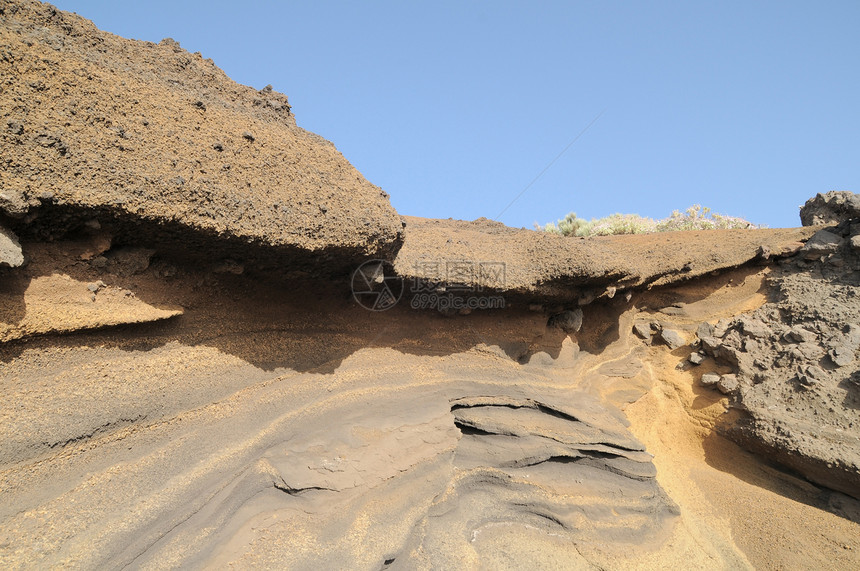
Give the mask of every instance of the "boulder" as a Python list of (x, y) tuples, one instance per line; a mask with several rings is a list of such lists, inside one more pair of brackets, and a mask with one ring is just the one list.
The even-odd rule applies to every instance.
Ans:
[(678, 332), (674, 330), (668, 329), (663, 329), (660, 334), (661, 338), (668, 347), (673, 350), (678, 348), (685, 344), (685, 340), (683, 336)]
[(726, 375), (721, 375), (719, 380), (716, 384), (718, 390), (724, 394), (733, 394), (738, 390), (739, 384), (737, 375), (733, 374), (724, 374)]
[[(259, 266), (290, 272), (342, 273), (354, 268), (355, 260), (371, 258), (393, 259), (402, 241), (402, 224), (386, 193), (366, 180), (329, 141), (298, 126), (285, 96), (270, 89), (257, 90), (234, 82), (210, 60), (186, 51), (174, 42), (154, 43), (122, 38), (99, 30), (89, 21), (38, 2), (20, 2), (5, 13), (0, 31), (0, 45), (11, 51), (0, 57), (0, 76), (16, 78), (0, 89), (0, 107), (7, 115), (0, 127), (0, 145), (5, 163), (0, 191), (0, 210), (14, 219), (8, 224), (23, 240), (30, 236), (59, 238), (94, 218), (120, 241), (158, 247), (168, 243), (207, 258), (214, 254), (247, 262), (249, 245)], [(48, 95), (34, 97), (33, 84)], [(51, 47), (63, 44), (60, 56)]]
[(810, 260), (835, 253), (839, 248), (842, 242), (842, 237), (826, 230), (822, 230), (818, 232), (801, 248), (800, 253), (808, 260)]
[(836, 223), (846, 220), (860, 217), (860, 195), (847, 191), (831, 191), (824, 194), (820, 193), (808, 200), (800, 210), (801, 223), (805, 226)]

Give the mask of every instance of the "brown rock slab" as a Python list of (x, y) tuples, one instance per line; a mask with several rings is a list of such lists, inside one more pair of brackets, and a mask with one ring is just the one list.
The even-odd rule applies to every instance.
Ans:
[[(0, 59), (0, 76), (13, 78), (0, 93), (0, 108), (10, 111), (0, 129), (0, 144), (7, 164), (0, 179), (0, 207), (21, 219), (12, 221), (20, 236), (50, 233), (57, 236), (93, 218), (123, 239), (171, 241), (179, 246), (196, 241), (217, 252), (212, 240), (284, 249), (279, 261), (286, 266), (291, 255), (306, 265), (340, 269), (352, 260), (373, 256), (391, 258), (401, 243), (401, 221), (384, 192), (366, 180), (330, 142), (297, 126), (285, 96), (268, 88), (258, 91), (230, 80), (212, 61), (184, 50), (175, 42), (154, 43), (121, 38), (99, 30), (88, 20), (41, 3), (19, 0), (5, 3), (0, 19), (0, 43), (9, 55)], [(38, 164), (38, 182), (30, 175)], [(20, 196), (10, 197), (8, 189), (16, 189)], [(36, 98), (33, 85), (40, 87)]]

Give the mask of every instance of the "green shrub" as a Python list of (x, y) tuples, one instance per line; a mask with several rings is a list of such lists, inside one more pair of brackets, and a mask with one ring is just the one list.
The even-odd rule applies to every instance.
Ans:
[[(614, 214), (604, 218), (587, 220), (577, 217), (575, 213), (571, 213), (556, 223), (548, 223), (542, 229), (547, 232), (569, 236), (582, 236), (634, 234), (670, 231), (721, 229), (753, 229), (762, 227), (753, 224), (741, 218), (712, 213), (709, 208), (698, 205), (693, 205), (682, 213), (676, 210), (668, 218), (657, 220), (633, 214)], [(536, 225), (537, 230), (542, 228)]]

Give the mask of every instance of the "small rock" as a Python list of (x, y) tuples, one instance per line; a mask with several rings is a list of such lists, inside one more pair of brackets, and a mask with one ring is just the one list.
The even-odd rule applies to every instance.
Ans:
[(839, 248), (842, 241), (842, 237), (826, 230), (821, 230), (813, 235), (800, 251), (804, 258), (808, 260), (812, 260), (835, 253)]
[(222, 152), (224, 149), (224, 147), (222, 143), (220, 142), (215, 142), (213, 145), (213, 149), (219, 152)]
[(724, 344), (720, 346), (719, 350), (715, 354), (715, 358), (736, 367), (740, 366), (742, 353), (740, 349), (736, 347), (728, 346)]
[(243, 138), (251, 142), (255, 142), (255, 137), (251, 132), (247, 131), (244, 131), (242, 135)]
[(668, 329), (663, 329), (660, 334), (661, 338), (668, 347), (673, 350), (678, 348), (684, 345), (685, 341), (682, 335), (678, 332), (674, 330)]
[(633, 327), (633, 332), (639, 337), (643, 339), (650, 340), (652, 335), (652, 329), (650, 324), (639, 322), (641, 323), (636, 323)]
[(0, 266), (17, 267), (23, 266), (24, 258), (20, 243), (14, 233), (0, 225)]
[(694, 365), (699, 365), (705, 360), (705, 356), (701, 353), (697, 352), (693, 352), (689, 357), (689, 361)]
[(714, 356), (720, 347), (721, 344), (719, 340), (713, 337), (702, 337), (701, 342), (702, 348), (705, 352), (707, 354)]
[(583, 313), (581, 309), (576, 309), (575, 311), (567, 310), (552, 316), (549, 320), (548, 325), (560, 328), (567, 333), (577, 333), (581, 328), (583, 320)]
[(159, 45), (173, 48), (174, 50), (178, 50), (181, 48), (180, 43), (172, 38), (163, 38), (159, 43)]
[(29, 210), (29, 205), (21, 192), (14, 190), (7, 189), (0, 192), (0, 210), (12, 218), (19, 219), (26, 215)]
[(714, 331), (714, 326), (707, 322), (702, 322), (698, 327), (696, 333), (698, 338), (701, 339), (705, 337), (713, 337)]
[(830, 350), (828, 354), (833, 363), (839, 367), (843, 367), (849, 365), (854, 362), (855, 356), (854, 352), (849, 346), (841, 345)]
[(612, 286), (608, 286), (610, 287), (607, 287), (605, 293), (608, 298), (612, 299), (615, 295), (616, 291), (616, 287)]
[(795, 343), (814, 342), (817, 338), (817, 334), (799, 326), (796, 326), (784, 334), (784, 340)]
[(717, 388), (724, 394), (731, 394), (737, 391), (739, 387), (739, 383), (736, 374), (726, 374), (721, 376), (717, 384)]
[(720, 382), (721, 377), (718, 373), (707, 373), (701, 376), (700, 383), (704, 386), (713, 386)]
[(724, 336), (722, 342), (722, 346), (725, 347), (727, 346), (736, 349), (740, 349), (742, 345), (742, 337), (740, 333), (737, 329), (733, 329)]
[(104, 282), (100, 281), (96, 281), (98, 282), (88, 283), (87, 288), (90, 292), (95, 293), (99, 291), (101, 289), (105, 287), (105, 286)]
[(806, 368), (806, 374), (810, 376), (815, 379), (823, 379), (826, 375), (825, 371), (821, 368), (815, 365), (811, 365)]
[(112, 273), (122, 276), (129, 276), (138, 274), (143, 272), (149, 268), (151, 258), (155, 254), (155, 250), (144, 248), (136, 248), (126, 248), (112, 252), (107, 262), (108, 270)]
[(770, 337), (772, 333), (771, 329), (761, 321), (757, 319), (746, 317), (740, 319), (744, 334), (759, 339)]
[(754, 360), (754, 366), (764, 371), (764, 370), (768, 370), (771, 368), (771, 364), (767, 361), (763, 359), (759, 358), (758, 358)]
[(849, 243), (851, 248), (856, 251), (860, 251), (860, 234), (851, 237)]

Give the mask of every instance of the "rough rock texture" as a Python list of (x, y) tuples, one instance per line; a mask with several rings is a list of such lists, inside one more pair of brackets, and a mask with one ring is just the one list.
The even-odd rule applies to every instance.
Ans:
[[(311, 258), (316, 269), (329, 265), (335, 270), (365, 256), (391, 257), (400, 245), (401, 222), (382, 190), (366, 181), (327, 140), (297, 127), (286, 97), (268, 88), (258, 91), (232, 82), (211, 60), (187, 52), (171, 39), (157, 44), (123, 39), (98, 30), (87, 20), (32, 0), (1, 0), (0, 13), (0, 206), (20, 236), (57, 237), (86, 223), (97, 223), (112, 229), (120, 240), (155, 239), (221, 256), (224, 246), (251, 243), (275, 247), (270, 257), (281, 262), (307, 265)], [(212, 237), (223, 238), (221, 247), (210, 244)]]
[[(358, 274), (369, 287), (423, 280), (437, 294), (504, 297), (504, 309), (417, 312), (391, 290), (386, 311), (366, 311), (345, 281), (319, 278), (359, 266), (370, 255), (394, 255), (400, 227), (386, 202), (326, 144), (295, 127), (284, 96), (234, 85), (210, 64), (167, 41), (158, 46), (103, 35), (85, 21), (38, 4), (0, 0), (1, 182), (2, 221), (20, 235), (24, 267), (0, 270), (0, 568), (540, 569), (855, 568), (860, 545), (860, 502), (856, 501), (858, 323), (857, 220), (831, 228), (683, 233), (579, 240), (508, 228), (496, 223), (408, 219), (405, 245), (392, 264), (375, 261)], [(343, 229), (329, 227), (329, 212)]]
[(719, 390), (734, 395), (737, 405), (749, 415), (727, 430), (729, 434), (748, 448), (764, 453), (818, 483), (860, 498), (860, 299), (860, 255), (848, 245), (852, 230), (860, 234), (860, 228), (847, 218), (839, 226), (820, 231), (804, 247), (797, 258), (787, 260), (770, 276), (771, 300), (756, 311), (733, 319), (713, 337), (701, 338), (704, 350), (736, 371), (728, 383), (720, 378)]
[(19, 242), (17, 236), (6, 228), (0, 226), (0, 266), (13, 267), (20, 267), (24, 262), (23, 253)]
[(761, 260), (760, 251), (764, 247), (774, 258), (795, 253), (816, 230), (806, 228), (745, 231), (724, 231), (720, 230), (598, 237), (587, 239), (571, 238), (509, 227), (483, 218), (472, 222), (404, 217), (406, 223), (404, 244), (395, 261), (395, 268), (399, 274), (411, 279), (451, 282), (518, 295), (587, 303), (598, 297), (613, 297), (626, 288), (665, 284), (692, 279), (719, 270)]
[(820, 193), (806, 202), (800, 211), (800, 217), (803, 225), (807, 226), (834, 223), (851, 218), (860, 218), (860, 195), (847, 191), (830, 191), (826, 193)]

